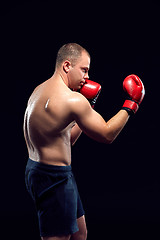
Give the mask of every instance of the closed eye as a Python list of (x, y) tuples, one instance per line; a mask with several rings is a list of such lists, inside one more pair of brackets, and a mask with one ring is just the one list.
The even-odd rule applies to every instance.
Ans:
[(82, 68), (82, 70), (85, 74), (86, 73), (88, 72), (88, 68)]

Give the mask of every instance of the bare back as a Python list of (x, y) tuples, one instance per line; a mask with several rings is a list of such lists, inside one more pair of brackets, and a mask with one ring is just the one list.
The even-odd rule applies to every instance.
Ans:
[(71, 130), (74, 124), (74, 122), (69, 113), (67, 106), (68, 101), (71, 99), (73, 92), (65, 85), (63, 81), (57, 78), (51, 78), (36, 88), (29, 99), (25, 114), (24, 121), (24, 133), (29, 155), (32, 160), (55, 165), (71, 165), (71, 145), (70, 141), (71, 135)]

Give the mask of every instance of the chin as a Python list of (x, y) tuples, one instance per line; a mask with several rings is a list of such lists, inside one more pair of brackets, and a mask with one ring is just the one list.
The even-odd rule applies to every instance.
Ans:
[(75, 87), (74, 90), (77, 91), (81, 89), (83, 87), (81, 86), (77, 86), (79, 87)]

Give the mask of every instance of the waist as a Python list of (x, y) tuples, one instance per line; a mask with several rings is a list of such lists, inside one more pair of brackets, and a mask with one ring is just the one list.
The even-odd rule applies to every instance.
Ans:
[(52, 148), (46, 147), (42, 148), (34, 148), (34, 151), (30, 149), (29, 150), (29, 158), (34, 161), (38, 160), (41, 163), (43, 163), (47, 165), (60, 166), (66, 166), (71, 165), (71, 150), (69, 149), (65, 149), (62, 147), (53, 146)]
[(33, 160), (29, 158), (27, 164), (27, 166), (26, 167), (30, 169), (45, 170), (51, 172), (71, 172), (72, 170), (72, 169), (71, 165), (63, 166), (56, 165), (46, 164), (41, 162), (33, 161)]

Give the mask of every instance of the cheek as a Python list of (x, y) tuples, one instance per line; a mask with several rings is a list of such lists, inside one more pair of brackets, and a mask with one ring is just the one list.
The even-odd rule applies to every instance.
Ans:
[(72, 70), (68, 73), (70, 73), (69, 76), (71, 82), (72, 80), (72, 84), (74, 82), (75, 83), (79, 83), (77, 82), (82, 81), (82, 79), (84, 79), (85, 74), (82, 70), (81, 72), (81, 69), (77, 68), (72, 68)]
[(77, 75), (79, 78), (79, 80), (82, 80), (83, 79), (85, 74), (81, 71), (79, 71)]
[(72, 73), (73, 80), (74, 79), (78, 81), (82, 79), (84, 74), (82, 72), (78, 71), (75, 71), (73, 72)]
[(76, 71), (72, 70), (71, 71), (70, 70), (68, 74), (69, 80), (72, 80), (70, 81), (74, 80), (75, 76), (75, 72)]

